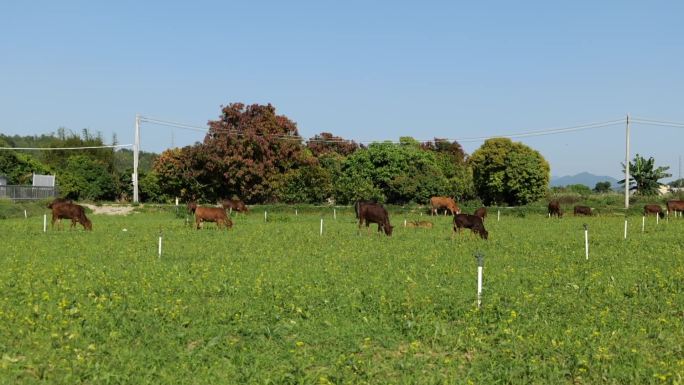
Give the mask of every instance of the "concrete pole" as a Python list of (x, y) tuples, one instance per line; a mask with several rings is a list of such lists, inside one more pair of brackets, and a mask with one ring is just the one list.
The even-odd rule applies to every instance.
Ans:
[(139, 203), (138, 180), (139, 151), (140, 145), (140, 115), (136, 113), (135, 124), (134, 144), (133, 151), (134, 151), (133, 158), (133, 173), (132, 177), (133, 181), (133, 203)]
[(629, 209), (629, 194), (630, 178), (629, 163), (630, 159), (629, 158), (630, 136), (630, 125), (629, 114), (627, 114), (626, 121), (626, 141), (625, 164), (625, 209)]

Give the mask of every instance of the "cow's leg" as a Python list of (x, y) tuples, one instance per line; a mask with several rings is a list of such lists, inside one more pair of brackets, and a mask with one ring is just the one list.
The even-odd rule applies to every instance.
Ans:
[(198, 218), (196, 218), (196, 229), (198, 230), (202, 227), (200, 227), (202, 220)]

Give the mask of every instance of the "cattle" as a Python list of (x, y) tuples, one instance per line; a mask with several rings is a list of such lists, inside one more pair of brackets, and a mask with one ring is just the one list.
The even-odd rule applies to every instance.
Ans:
[(406, 227), (413, 228), (431, 228), (433, 227), (433, 223), (428, 221), (409, 221), (406, 223)]
[(487, 215), (487, 211), (486, 207), (481, 207), (476, 210), (475, 209), (474, 215), (480, 217), (484, 221)]
[(592, 214), (592, 209), (587, 206), (575, 205), (573, 211), (574, 216), (582, 215), (591, 216)]
[[(460, 214), (460, 209), (456, 203), (453, 198), (447, 197), (440, 197), (436, 196), (430, 198), (431, 212), (432, 216), (437, 214), (437, 210), (442, 209), (449, 210), (451, 213), (451, 215)], [(446, 216), (446, 210), (445, 213)]]
[(226, 210), (230, 210), (240, 212), (247, 212), (249, 211), (246, 205), (245, 204), (242, 200), (233, 198), (234, 199), (225, 199), (221, 200), (221, 206)]
[(84, 228), (86, 230), (92, 231), (92, 223), (86, 216), (84, 207), (79, 205), (67, 202), (62, 202), (54, 203), (54, 202), (50, 204), (52, 211), (52, 216), (51, 227), (54, 228), (54, 224), (57, 220), (66, 219), (71, 219), (71, 228), (75, 227), (76, 223), (80, 223)]
[(393, 228), (389, 221), (389, 216), (387, 211), (381, 204), (373, 202), (363, 201), (356, 201), (355, 206), (356, 213), (359, 220), (359, 229), (365, 221), (367, 229), (371, 223), (378, 223), (378, 232), (383, 230), (387, 236), (391, 236)]
[(188, 205), (188, 209), (193, 212), (195, 216), (196, 227), (199, 231), (203, 222), (215, 222), (219, 230), (223, 224), (228, 231), (233, 225), (224, 208), (212, 207), (203, 207), (199, 206), (194, 202), (190, 202)]
[(488, 238), (488, 232), (485, 228), (481, 217), (473, 215), (467, 214), (455, 214), (453, 222), (453, 229), (455, 233), (460, 233), (463, 228), (471, 229), (472, 233), (479, 234), (481, 238), (487, 240)]
[(373, 205), (377, 205), (379, 204), (375, 201), (367, 200), (357, 200), (354, 205), (355, 213), (357, 219), (359, 219), (359, 210), (362, 205), (370, 204)]
[(555, 201), (550, 201), (548, 205), (548, 213), (550, 217), (555, 215), (559, 218), (561, 218), (563, 214), (560, 204), (557, 200), (553, 200)]
[(671, 200), (667, 202), (667, 206), (668, 216), (673, 212), (675, 213), (684, 211), (684, 201), (680, 200)]
[(648, 204), (644, 206), (644, 216), (648, 216), (649, 214), (653, 214), (657, 215), (661, 218), (664, 218), (665, 214), (662, 208), (659, 204)]

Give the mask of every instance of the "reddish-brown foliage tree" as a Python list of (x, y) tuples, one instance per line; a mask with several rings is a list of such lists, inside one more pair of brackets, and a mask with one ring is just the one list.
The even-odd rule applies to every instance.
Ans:
[(222, 108), (220, 120), (209, 122), (209, 131), (196, 157), (200, 158), (196, 164), (203, 166), (197, 172), (197, 179), (199, 183), (207, 186), (208, 192), (203, 196), (208, 199), (214, 199), (236, 195), (250, 203), (273, 201), (277, 199), (278, 184), (284, 173), (305, 163), (303, 147), (295, 123), (286, 117), (278, 114), (272, 105), (255, 105), (246, 106), (241, 103), (234, 103)]
[(323, 132), (316, 135), (308, 140), (306, 145), (311, 151), (316, 158), (325, 153), (335, 152), (341, 155), (346, 156), (357, 150), (359, 146), (356, 142), (339, 137), (327, 132)]

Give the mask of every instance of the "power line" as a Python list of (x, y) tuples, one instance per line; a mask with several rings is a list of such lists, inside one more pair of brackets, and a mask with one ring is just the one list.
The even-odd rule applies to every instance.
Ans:
[[(509, 138), (516, 138), (540, 136), (566, 133), (595, 128), (607, 127), (624, 123), (624, 118), (607, 121), (591, 123), (568, 127), (538, 130), (509, 134), (493, 135), (476, 137), (450, 138), (437, 139), (441, 141), (474, 142), (498, 137)], [(211, 129), (182, 123), (140, 116), (140, 121), (197, 131), (240, 136), (249, 136), (237, 129), (224, 128), (215, 128)], [(391, 140), (372, 140), (362, 141), (347, 139), (315, 139), (315, 137), (308, 140), (298, 135), (280, 135), (254, 134), (251, 136), (266, 137), (283, 140), (292, 140), (301, 142), (324, 143), (357, 143), (361, 144), (380, 143), (388, 143), (399, 144), (402, 142)], [(434, 139), (421, 140), (423, 139), (415, 139), (421, 142), (433, 141)]]
[(111, 145), (95, 146), (73, 147), (0, 147), (0, 150), (44, 150), (48, 151), (69, 150), (97, 149), (112, 148), (133, 147), (133, 144), (124, 144), (122, 145)]
[(633, 118), (632, 121), (641, 123), (646, 124), (661, 126), (678, 127), (684, 127), (684, 123), (675, 122), (669, 121), (665, 121), (653, 119), (643, 118)]

